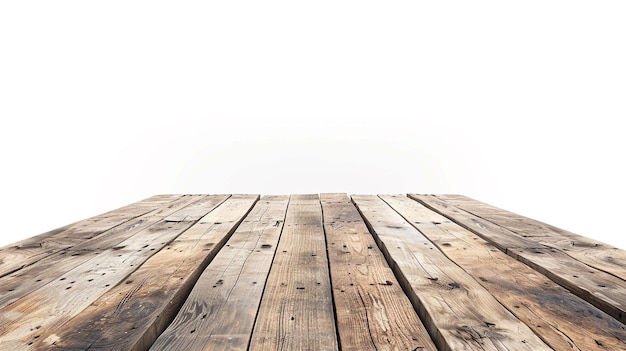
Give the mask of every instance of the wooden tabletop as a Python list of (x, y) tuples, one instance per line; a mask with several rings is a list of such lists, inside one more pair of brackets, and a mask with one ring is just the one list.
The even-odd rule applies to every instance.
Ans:
[(360, 195), (332, 194), (262, 196), (238, 194), (234, 195), (160, 195), (0, 248), (0, 350), (463, 350), (626, 350), (626, 251), (459, 195)]

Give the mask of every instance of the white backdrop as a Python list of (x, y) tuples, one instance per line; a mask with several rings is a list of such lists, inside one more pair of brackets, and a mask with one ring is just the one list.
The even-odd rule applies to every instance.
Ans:
[(623, 204), (626, 194), (623, 154), (626, 147), (621, 121), (626, 117), (626, 8), (623, 1), (541, 1), (516, 2), (490, 1), (455, 2), (379, 1), (103, 1), (4, 1), (0, 3), (0, 135), (2, 215), (0, 246), (160, 193), (254, 193), (269, 194), (334, 192), (361, 193), (460, 193), (626, 249)]

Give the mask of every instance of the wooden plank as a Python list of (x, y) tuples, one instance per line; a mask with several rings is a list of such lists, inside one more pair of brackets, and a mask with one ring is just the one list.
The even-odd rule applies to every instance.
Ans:
[[(123, 224), (160, 207), (161, 203), (143, 200), (112, 211), (59, 228), (18, 242), (4, 247), (0, 248), (0, 278), (34, 263), (50, 255), (97, 236), (108, 230)], [(170, 195), (170, 201), (177, 199), (181, 195)]]
[[(172, 222), (160, 221), (124, 241), (117, 246), (105, 251), (80, 265), (65, 274), (31, 293), (0, 309), (0, 349), (23, 350), (31, 349), (34, 343), (44, 339), (42, 336), (52, 335), (55, 328), (79, 313), (102, 295), (121, 282), (149, 258), (191, 226), (194, 222)], [(215, 208), (214, 202), (207, 202), (207, 213)], [(185, 212), (184, 208), (178, 212)]]
[(527, 266), (502, 252), (484, 240), (464, 228), (415, 201), (404, 196), (381, 196), (381, 198), (438, 247), (444, 254), (467, 272), (490, 292), (504, 306), (533, 330), (539, 337), (556, 350), (597, 350), (618, 349), (626, 347), (626, 332), (624, 326), (608, 315)]
[[(0, 296), (0, 307), (3, 307), (47, 284), (55, 280), (76, 267), (106, 250), (116, 246), (125, 240), (150, 226), (159, 222), (166, 216), (183, 208), (191, 203), (205, 199), (207, 196), (184, 196), (170, 203), (162, 204), (162, 207), (109, 230), (100, 235), (74, 246), (51, 255), (23, 269), (0, 278), (0, 284), (3, 290)], [(210, 197), (215, 205), (224, 201), (228, 196)]]
[(338, 350), (333, 311), (332, 298), (324, 233), (322, 223), (321, 208), (318, 195), (293, 195), (290, 200), (283, 231), (266, 286), (250, 343), (250, 350)]
[(247, 350), (255, 319), (260, 303), (263, 291), (283, 226), (289, 200), (289, 196), (264, 196), (257, 204), (228, 241), (224, 249), (219, 252), (202, 274), (191, 292), (189, 297), (172, 323), (150, 348), (152, 350)]
[(357, 210), (346, 194), (322, 194), (321, 199), (335, 305), (338, 332), (341, 350), (437, 350), (426, 330), (399, 284)]
[(353, 200), (356, 204), (403, 287), (438, 348), (444, 350), (551, 350), (532, 330), (508, 311), (481, 285), (466, 272), (449, 259), (418, 231), (409, 224), (381, 199), (375, 196), (352, 196)]
[[(201, 201), (192, 204), (186, 207), (185, 211), (178, 211), (171, 214), (164, 218), (163, 220), (167, 222), (176, 222), (189, 221), (194, 222), (199, 220), (207, 214), (206, 209), (206, 204)], [(215, 196), (224, 196), (222, 195), (215, 195), (207, 198), (207, 202)], [(244, 199), (249, 196), (244, 195)]]
[[(146, 350), (173, 319), (205, 267), (221, 248), (258, 199), (258, 195), (233, 195), (226, 201), (153, 256), (125, 279), (125, 284), (120, 284), (103, 295), (75, 317), (46, 336), (42, 335), (42, 342), (37, 345), (43, 349), (81, 349), (130, 350)], [(192, 209), (192, 213), (196, 212), (197, 207)]]
[[(171, 202), (173, 197), (174, 198), (182, 195), (170, 194), (162, 194), (158, 195), (154, 195), (147, 198), (143, 200), (139, 201), (140, 203), (160, 205)], [(207, 195), (183, 195), (186, 196), (194, 196), (196, 197), (201, 196), (203, 197)]]
[(518, 235), (529, 238), (546, 246), (560, 250), (580, 261), (590, 266), (605, 271), (626, 281), (626, 251), (606, 244), (529, 218), (463, 196), (439, 195), (437, 197), (458, 208), (505, 228)]
[(544, 245), (529, 238), (523, 238), (506, 229), (458, 208), (434, 196), (409, 194), (409, 196), (481, 237), (511, 256), (530, 266), (554, 281), (623, 323), (626, 323), (626, 282), (613, 275), (589, 266), (556, 249)]

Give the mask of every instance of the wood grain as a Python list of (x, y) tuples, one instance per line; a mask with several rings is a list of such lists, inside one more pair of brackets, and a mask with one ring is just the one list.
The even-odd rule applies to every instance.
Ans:
[(321, 199), (334, 297), (338, 330), (341, 350), (437, 350), (426, 330), (399, 284), (354, 205), (346, 194), (322, 194)]
[(409, 224), (396, 212), (378, 197), (369, 195), (351, 196), (384, 252), (402, 286), (425, 325), (439, 350), (551, 350), (529, 327), (518, 319), (499, 303), (488, 291), (466, 272), (449, 259), (418, 231)]
[[(196, 223), (144, 263), (142, 266), (125, 278), (125, 282), (111, 289), (74, 318), (56, 330), (37, 345), (43, 349), (88, 349), (125, 350), (146, 350), (172, 320), (205, 267), (220, 249), (257, 200), (258, 195), (233, 195), (214, 210), (202, 217)], [(191, 213), (198, 213), (198, 206), (191, 205)], [(179, 216), (188, 220), (193, 216)]]
[(158, 201), (150, 198), (115, 210), (59, 228), (18, 242), (4, 247), (0, 248), (0, 278), (32, 264), (50, 255), (73, 246), (84, 241), (95, 237), (109, 230), (125, 223), (137, 217), (159, 208), (165, 202), (170, 202), (180, 197), (180, 194), (163, 197)]
[(575, 259), (563, 252), (527, 238), (521, 237), (507, 229), (458, 208), (434, 196), (409, 194), (410, 197), (445, 216), (489, 242), (504, 252), (531, 267), (623, 323), (626, 323), (626, 282), (613, 275), (589, 266)]
[(263, 291), (285, 219), (289, 196), (264, 196), (257, 204), (206, 269), (197, 282), (187, 300), (172, 323), (156, 341), (150, 350), (247, 350), (255, 319), (260, 303)]
[(322, 213), (318, 195), (292, 195), (290, 201), (281, 237), (264, 292), (249, 349), (253, 351), (261, 350), (338, 350), (325, 240), (322, 222)]
[(583, 263), (626, 280), (626, 251), (613, 247), (602, 242), (573, 233), (490, 205), (462, 196), (453, 196), (439, 195), (437, 197), (456, 207), (507, 229), (520, 236), (530, 238), (548, 247), (558, 249)]
[[(83, 263), (93, 258), (112, 247), (116, 247), (123, 241), (162, 220), (163, 217), (175, 212), (194, 202), (206, 200), (206, 196), (197, 195), (195, 196), (183, 196), (171, 202), (163, 204), (157, 209), (104, 232), (102, 234), (50, 255), (20, 270), (0, 278), (0, 284), (3, 290), (0, 296), (0, 307), (5, 306), (47, 284), (62, 277), (66, 273)], [(210, 197), (216, 205), (224, 201), (228, 196)]]
[(626, 350), (626, 318), (625, 253), (619, 249), (460, 195), (368, 195), (325, 194), (284, 196), (228, 195), (158, 195), (0, 249), (0, 350), (307, 350), (571, 350), (575, 351)]
[(457, 224), (425, 207), (421, 204), (404, 196), (380, 196), (385, 201), (438, 247), (444, 254), (467, 272), (490, 292), (504, 306), (527, 325), (543, 340), (555, 350), (597, 350), (618, 349), (626, 347), (626, 332), (621, 324), (608, 315), (527, 266), (500, 251), (484, 240)]
[[(97, 299), (122, 281), (154, 254), (190, 227), (195, 222), (170, 222), (160, 221), (125, 240), (118, 245), (107, 250), (69, 271), (61, 277), (22, 297), (10, 304), (0, 309), (0, 349), (21, 350), (33, 349), (33, 345), (53, 335), (56, 327), (64, 323), (79, 313)], [(213, 210), (216, 206), (214, 201), (206, 201), (206, 212)], [(177, 212), (185, 213), (185, 207)]]

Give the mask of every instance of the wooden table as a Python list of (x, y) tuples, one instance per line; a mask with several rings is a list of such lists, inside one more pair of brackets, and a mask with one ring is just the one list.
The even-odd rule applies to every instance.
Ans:
[(459, 195), (352, 195), (340, 194), (263, 196), (240, 195), (160, 195), (0, 248), (0, 350), (147, 350), (626, 350), (626, 252), (607, 245)]

